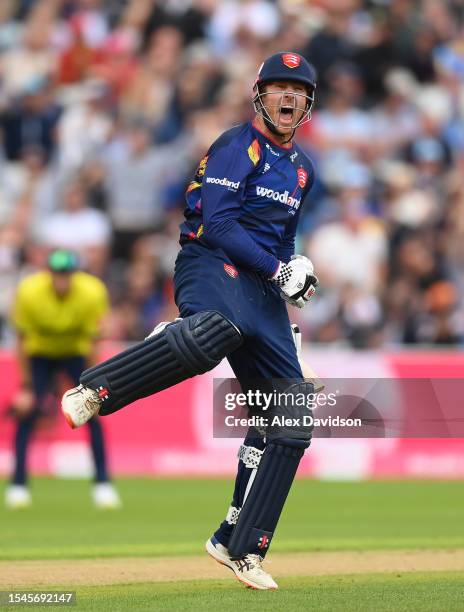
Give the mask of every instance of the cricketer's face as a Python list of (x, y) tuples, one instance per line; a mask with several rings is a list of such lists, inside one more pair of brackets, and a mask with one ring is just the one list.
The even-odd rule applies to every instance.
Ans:
[(72, 278), (72, 273), (64, 272), (52, 272), (52, 281), (53, 287), (55, 291), (58, 296), (63, 297), (69, 292), (71, 288)]
[(308, 108), (308, 93), (306, 87), (301, 83), (289, 81), (278, 81), (269, 83), (263, 87), (262, 103), (266, 110), (272, 123), (278, 130), (283, 135), (290, 133), (298, 126)]

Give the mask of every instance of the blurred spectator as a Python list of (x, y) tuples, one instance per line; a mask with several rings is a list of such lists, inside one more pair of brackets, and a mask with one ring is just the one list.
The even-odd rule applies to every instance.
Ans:
[(109, 31), (109, 26), (106, 14), (103, 0), (78, 0), (74, 3), (75, 9), (70, 18), (70, 24), (75, 30), (79, 32), (83, 42), (88, 48), (98, 48), (103, 45)]
[(350, 60), (355, 52), (355, 46), (348, 36), (348, 27), (354, 4), (353, 0), (328, 0), (327, 9), (322, 16), (323, 26), (312, 36), (304, 53), (305, 57), (314, 65), (318, 74), (318, 91), (324, 100), (328, 85), (328, 77), (330, 68), (338, 62)]
[(38, 145), (45, 151), (47, 159), (51, 158), (55, 149), (55, 128), (60, 112), (60, 107), (53, 98), (49, 84), (40, 77), (34, 77), (28, 84), (26, 88), (22, 90), (20, 97), (0, 114), (0, 125), (3, 135), (4, 152), (7, 158), (14, 161), (18, 159), (24, 147), (31, 145)]
[(21, 46), (14, 46), (4, 54), (1, 60), (2, 85), (5, 95), (11, 98), (23, 95), (36, 87), (38, 83), (44, 83), (52, 77), (56, 67), (56, 58), (55, 53), (50, 47), (50, 30), (49, 25), (35, 19), (27, 24), (23, 34)]
[(121, 99), (121, 113), (127, 117), (144, 117), (154, 127), (162, 118), (167, 110), (167, 106), (173, 92), (173, 80), (176, 76), (181, 57), (182, 47), (182, 34), (174, 27), (166, 26), (155, 31), (142, 62), (138, 67), (133, 77), (127, 84)]
[(317, 270), (322, 284), (329, 287), (339, 287), (342, 292), (345, 285), (372, 292), (380, 292), (384, 279), (384, 268), (387, 252), (387, 242), (385, 229), (381, 223), (369, 214), (366, 187), (361, 177), (353, 177), (353, 183), (348, 176), (336, 199), (339, 210), (339, 220), (319, 227), (311, 236), (307, 252)]
[(208, 25), (209, 19), (217, 4), (216, 0), (195, 0), (187, 2), (166, 2), (164, 3), (141, 1), (134, 0), (131, 4), (132, 13), (138, 12), (138, 18), (143, 24), (143, 30), (144, 48), (152, 37), (152, 34), (159, 28), (166, 26), (173, 26), (181, 32), (186, 45), (204, 38)]
[(47, 163), (45, 151), (39, 145), (28, 145), (23, 148), (17, 161), (3, 164), (1, 171), (2, 183), (1, 192), (0, 221), (5, 220), (19, 225), (26, 232), (45, 215), (53, 211), (56, 206), (57, 190), (59, 183), (58, 178)]
[(402, 68), (395, 68), (386, 73), (384, 83), (386, 94), (380, 103), (374, 107), (371, 115), (372, 119), (372, 129), (375, 149), (374, 153), (375, 157), (390, 157), (412, 140), (420, 133), (420, 120), (418, 110), (414, 104), (414, 100), (418, 92), (418, 85), (411, 73)]
[[(177, 224), (184, 202), (184, 192), (198, 159), (222, 131), (251, 117), (251, 89), (263, 56), (283, 50), (301, 51), (317, 68), (319, 76), (313, 121), (300, 130), (300, 143), (315, 160), (317, 180), (302, 209), (299, 243), (314, 258), (322, 284), (309, 310), (292, 314), (312, 341), (346, 343), (360, 348), (392, 343), (457, 343), (463, 341), (464, 283), (463, 175), (464, 169), (464, 12), (458, 0), (392, 0), (388, 1), (322, 0), (315, 2), (274, 0), (124, 0), (2, 0), (0, 12), (0, 327), (19, 277), (43, 264), (44, 245), (73, 246), (82, 251), (89, 269), (108, 280), (115, 307), (110, 326), (115, 339), (139, 339), (160, 320), (175, 317), (171, 295), (172, 261), (178, 245)], [(9, 335), (3, 324), (3, 340)]]
[(184, 60), (181, 73), (177, 79), (176, 86), (166, 112), (165, 120), (156, 128), (156, 139), (159, 143), (172, 140), (179, 135), (182, 129), (186, 130), (186, 122), (190, 113), (213, 106), (221, 92), (221, 87), (224, 83), (225, 76), (219, 68), (218, 64), (212, 60), (209, 47), (198, 44), (191, 47), (188, 54), (184, 54)]
[(364, 90), (361, 75), (354, 64), (343, 63), (334, 65), (328, 75), (329, 89), (325, 108), (317, 113), (315, 128), (315, 137), (325, 159), (341, 157), (348, 158), (369, 159), (369, 153), (372, 146), (372, 119), (370, 114), (359, 108)]
[(237, 2), (228, 0), (224, 2), (218, 2), (208, 27), (208, 34), (216, 51), (221, 54), (229, 53), (239, 40), (251, 38), (266, 41), (276, 35), (280, 24), (280, 17), (275, 5), (267, 0), (241, 0)]
[(85, 81), (77, 88), (67, 94), (70, 98), (66, 109), (62, 114), (57, 126), (57, 137), (59, 148), (58, 161), (63, 172), (69, 172), (80, 168), (85, 161), (93, 158), (101, 152), (109, 137), (113, 127), (113, 121), (105, 107), (105, 103), (108, 92), (104, 82), (95, 80)]
[(70, 21), (71, 41), (69, 45), (63, 52), (59, 58), (57, 73), (57, 81), (61, 84), (66, 84), (75, 83), (87, 78), (92, 75), (92, 68), (98, 61), (100, 57), (99, 51), (87, 43), (84, 36), (83, 28), (83, 24), (81, 20), (74, 19)]
[(86, 269), (92, 273), (101, 276), (104, 272), (108, 257), (111, 237), (111, 228), (108, 218), (103, 212), (89, 207), (86, 200), (86, 193), (81, 181), (75, 180), (67, 184), (64, 190), (62, 209), (44, 217), (36, 228), (36, 237), (39, 242), (49, 248), (60, 248), (71, 249), (79, 255)]
[(101, 52), (93, 63), (88, 74), (101, 80), (106, 83), (109, 89), (107, 93), (111, 92), (115, 102), (117, 102), (124, 91), (128, 83), (135, 77), (139, 64), (139, 59), (135, 56), (139, 43), (138, 36), (130, 28), (119, 28), (109, 35), (101, 49)]
[(103, 159), (105, 170), (105, 184), (108, 195), (108, 212), (114, 228), (114, 243), (113, 254), (117, 257), (127, 258), (133, 244), (140, 234), (152, 231), (163, 225), (165, 209), (170, 203), (166, 200), (170, 183), (185, 175), (185, 151), (175, 144), (156, 148), (151, 145), (149, 126), (141, 119), (132, 122), (123, 137), (120, 152), (112, 155), (110, 149)]

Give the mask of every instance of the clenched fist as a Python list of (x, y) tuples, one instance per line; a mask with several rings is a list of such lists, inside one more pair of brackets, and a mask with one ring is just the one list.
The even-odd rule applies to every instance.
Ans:
[(270, 280), (280, 287), (283, 299), (296, 307), (303, 308), (315, 292), (318, 280), (314, 273), (314, 268), (312, 263), (307, 257), (300, 255), (294, 255), (288, 264), (281, 262), (275, 274)]

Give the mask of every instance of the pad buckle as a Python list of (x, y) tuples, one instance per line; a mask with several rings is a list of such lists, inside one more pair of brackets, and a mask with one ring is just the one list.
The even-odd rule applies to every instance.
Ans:
[(227, 523), (235, 525), (237, 522), (240, 512), (241, 508), (237, 508), (233, 506), (230, 506), (226, 516), (226, 519)]
[(238, 459), (242, 461), (247, 468), (258, 468), (262, 455), (264, 451), (251, 446), (241, 445), (238, 452)]
[(161, 333), (167, 326), (180, 321), (182, 321), (182, 318), (178, 317), (171, 321), (164, 321), (157, 324), (153, 330), (145, 339), (146, 340), (147, 340)]

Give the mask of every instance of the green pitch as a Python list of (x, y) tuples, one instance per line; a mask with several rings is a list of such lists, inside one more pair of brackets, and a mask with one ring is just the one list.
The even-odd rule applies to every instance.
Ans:
[[(199, 554), (207, 537), (213, 532), (226, 513), (232, 490), (231, 481), (207, 479), (201, 480), (169, 480), (131, 479), (116, 481), (125, 506), (121, 511), (103, 512), (93, 508), (90, 501), (90, 484), (82, 481), (34, 479), (31, 486), (34, 502), (34, 507), (26, 511), (9, 512), (0, 507), (0, 559), (49, 559), (89, 557), (172, 555), (188, 555)], [(299, 480), (294, 486), (285, 509), (272, 551), (343, 550), (428, 548), (464, 548), (464, 485), (459, 482), (386, 482), (334, 483)]]
[[(91, 506), (89, 482), (36, 479), (32, 481), (34, 505), (30, 510), (11, 512), (0, 508), (0, 561), (7, 562), (29, 560), (107, 559), (113, 557), (178, 557), (179, 565), (189, 556), (202, 554), (204, 542), (225, 514), (231, 494), (231, 482), (224, 480), (177, 480), (121, 479), (116, 482), (124, 503), (122, 511), (99, 512)], [(335, 483), (300, 480), (294, 486), (273, 545), (274, 563), (278, 566), (278, 553), (305, 551), (373, 551), (451, 549), (464, 549), (464, 488), (461, 482), (385, 482)], [(224, 579), (126, 584), (112, 584), (76, 587), (79, 610), (236, 610), (240, 609), (279, 610), (464, 610), (464, 573), (447, 571), (351, 574), (349, 566), (342, 575), (290, 577), (279, 579), (280, 590), (276, 592), (255, 592), (242, 588), (224, 568)], [(64, 585), (56, 586), (51, 575), (49, 588), (62, 589)]]
[(237, 612), (241, 610), (259, 611), (298, 612), (309, 610), (330, 612), (336, 610), (342, 612), (352, 610), (370, 612), (376, 611), (395, 612), (402, 610), (436, 612), (464, 610), (463, 587), (463, 575), (456, 573), (419, 573), (407, 575), (385, 574), (321, 578), (289, 579), (279, 581), (279, 592), (260, 592), (241, 588), (229, 580), (199, 583), (162, 584), (155, 588), (149, 584), (131, 586), (129, 594), (127, 587), (86, 588), (78, 592), (78, 610), (110, 612), (136, 610), (195, 611), (208, 610), (220, 612)]

